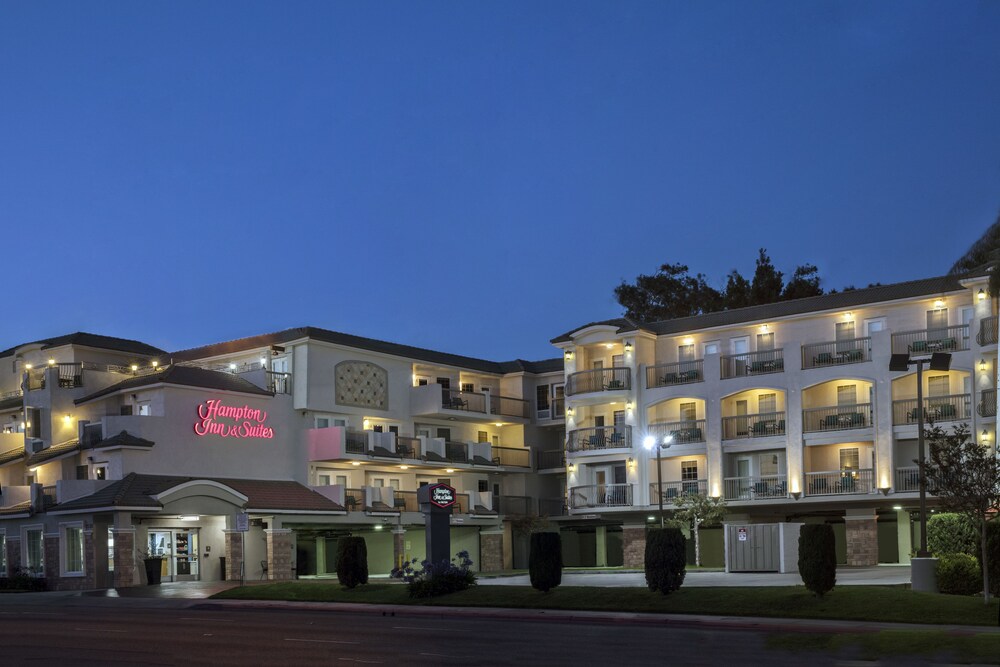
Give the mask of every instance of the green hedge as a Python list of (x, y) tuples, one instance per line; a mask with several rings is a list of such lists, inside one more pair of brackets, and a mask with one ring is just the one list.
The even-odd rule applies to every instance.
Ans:
[(807, 589), (821, 596), (833, 589), (836, 581), (836, 548), (833, 527), (827, 524), (806, 524), (801, 526), (798, 544), (798, 566), (801, 578)]
[(368, 568), (366, 543), (363, 537), (357, 536), (345, 536), (338, 539), (337, 550), (337, 574), (339, 583), (350, 590), (360, 584), (368, 584)]
[(974, 557), (964, 553), (954, 553), (950, 554), (940, 554), (936, 569), (938, 589), (941, 593), (956, 595), (973, 595), (982, 592), (982, 575), (978, 560)]
[(955, 513), (941, 513), (930, 516), (927, 522), (927, 542), (929, 551), (934, 555), (964, 553), (973, 556), (978, 556), (981, 550), (979, 528), (977, 524), (964, 515)]
[(987, 552), (988, 556), (986, 566), (988, 571), (990, 583), (990, 589), (994, 595), (1000, 596), (1000, 518), (995, 518), (986, 524), (987, 548)]
[(686, 555), (686, 540), (680, 528), (660, 528), (648, 529), (646, 536), (645, 559), (645, 574), (647, 585), (651, 591), (658, 591), (665, 595), (680, 588), (685, 577)]
[(531, 534), (530, 541), (529, 564), (529, 574), (532, 587), (543, 592), (546, 592), (560, 585), (563, 565), (561, 547), (561, 538), (559, 533), (551, 532), (539, 532)]

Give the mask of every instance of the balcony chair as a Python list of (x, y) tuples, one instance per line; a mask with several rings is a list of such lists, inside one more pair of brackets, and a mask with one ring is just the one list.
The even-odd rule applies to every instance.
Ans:
[(268, 560), (260, 560), (261, 569), (261, 573), (260, 580), (266, 580), (268, 573)]
[(813, 357), (813, 362), (815, 366), (829, 365), (833, 363), (833, 357), (832, 353), (828, 352), (823, 352)]
[(620, 380), (610, 380), (604, 388), (606, 390), (613, 390), (624, 389), (624, 383)]
[(908, 346), (908, 351), (912, 353), (925, 353), (929, 351), (929, 345), (928, 341), (924, 340), (917, 340), (912, 342)]
[(671, 372), (664, 375), (661, 379), (661, 384), (668, 385), (675, 384), (680, 381), (680, 377), (676, 372)]
[(943, 404), (930, 407), (935, 413), (938, 419), (945, 420), (952, 420), (957, 418), (957, 407), (953, 404)]
[(821, 425), (821, 429), (836, 429), (840, 427), (840, 415), (828, 415), (823, 418)]
[(673, 487), (669, 487), (664, 490), (665, 499), (672, 499), (677, 498), (679, 494), (677, 488)]
[(400, 511), (406, 511), (406, 497), (394, 496), (393, 503), (393, 508)]
[(863, 358), (863, 351), (859, 349), (852, 350), (848, 350), (841, 353), (842, 358), (845, 363), (851, 363), (861, 361)]

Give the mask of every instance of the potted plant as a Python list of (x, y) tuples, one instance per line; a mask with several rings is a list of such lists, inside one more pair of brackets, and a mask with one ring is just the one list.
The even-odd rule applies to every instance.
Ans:
[(154, 550), (141, 551), (148, 585), (160, 585), (161, 581), (162, 564), (166, 557), (165, 555), (156, 553)]

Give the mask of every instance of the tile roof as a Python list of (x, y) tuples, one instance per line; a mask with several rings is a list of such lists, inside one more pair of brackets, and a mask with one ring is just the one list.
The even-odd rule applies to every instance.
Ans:
[(30, 467), (42, 464), (81, 451), (79, 440), (75, 439), (69, 441), (55, 445), (49, 447), (36, 452), (28, 456), (25, 462), (26, 466)]
[(247, 510), (321, 511), (342, 512), (345, 508), (295, 481), (229, 479), (225, 478), (145, 475), (131, 473), (124, 478), (114, 482), (91, 495), (60, 504), (54, 508), (58, 511), (107, 507), (146, 507), (155, 509), (163, 506), (152, 497), (184, 483), (197, 480), (211, 480), (227, 486), (248, 498)]
[(245, 379), (231, 373), (186, 366), (170, 365), (159, 371), (129, 378), (118, 383), (104, 388), (87, 396), (74, 400), (75, 404), (81, 404), (120, 391), (138, 388), (162, 383), (253, 394), (272, 397), (274, 393), (263, 389)]
[(881, 285), (823, 295), (710, 313), (688, 317), (645, 323), (639, 323), (623, 318), (595, 322), (575, 329), (551, 340), (552, 343), (569, 342), (574, 333), (594, 325), (616, 325), (618, 333), (642, 330), (660, 335), (680, 333), (711, 328), (832, 310), (839, 310), (871, 304), (924, 296), (938, 295), (965, 290), (960, 281), (965, 275), (942, 276), (886, 285)]
[(0, 352), (0, 358), (10, 356), (22, 347), (30, 345), (41, 345), (43, 350), (66, 345), (76, 345), (117, 351), (146, 356), (166, 356), (165, 351), (142, 342), (138, 341), (82, 332), (77, 332), (66, 335), (24, 343)]
[(102, 449), (114, 447), (139, 447), (152, 448), (155, 444), (153, 441), (147, 440), (131, 434), (124, 430), (118, 434), (102, 440), (93, 445), (92, 449)]
[(544, 373), (562, 369), (562, 359), (548, 359), (534, 362), (522, 360), (498, 362), (431, 350), (338, 332), (315, 327), (299, 327), (277, 332), (217, 343), (172, 353), (173, 360), (186, 361), (235, 353), (274, 345), (278, 345), (305, 338), (431, 363), (459, 367), (488, 373), (501, 374), (517, 372)]
[(23, 446), (10, 450), (6, 452), (0, 453), (0, 466), (14, 462), (24, 458), (25, 454), (25, 450)]
[(0, 507), (0, 516), (7, 516), (25, 514), (32, 514), (31, 504), (30, 500), (7, 507)]

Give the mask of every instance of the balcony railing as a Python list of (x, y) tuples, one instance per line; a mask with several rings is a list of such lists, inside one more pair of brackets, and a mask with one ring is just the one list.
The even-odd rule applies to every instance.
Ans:
[(726, 500), (762, 500), (782, 498), (787, 498), (787, 482), (785, 474), (754, 477), (736, 477), (724, 479), (724, 492)]
[(806, 494), (810, 496), (830, 495), (867, 494), (874, 490), (874, 471), (870, 469), (845, 469), (836, 471), (806, 472)]
[(672, 437), (672, 444), (680, 444), (701, 443), (705, 442), (706, 420), (692, 420), (650, 424), (648, 428), (649, 434), (655, 437), (658, 442), (662, 442), (664, 437)]
[(980, 392), (980, 399), (976, 407), (977, 413), (982, 417), (995, 417), (997, 413), (997, 389), (988, 389)]
[(720, 360), (721, 364), (721, 377), (725, 379), (739, 377), (760, 375), (780, 372), (784, 370), (783, 349), (777, 349), (734, 355), (723, 355)]
[[(707, 495), (707, 480), (690, 480), (686, 481), (677, 481), (663, 482), (662, 486), (663, 500), (665, 504), (673, 503), (679, 496), (687, 494), (694, 494)], [(654, 482), (650, 484), (650, 491), (649, 496), (651, 505), (658, 505), (659, 503), (657, 496), (660, 490), (660, 485)]]
[(980, 346), (984, 346), (997, 344), (998, 340), (998, 316), (993, 315), (980, 320), (980, 328), (977, 334), (977, 341)]
[(536, 417), (538, 420), (561, 419), (565, 419), (565, 397), (551, 398), (547, 406), (541, 407), (536, 410)]
[(411, 512), (415, 512), (419, 511), (419, 507), (416, 491), (403, 491), (393, 489), (393, 509), (400, 511)]
[(807, 369), (850, 364), (871, 361), (871, 341), (869, 337), (804, 345), (802, 349), (802, 368)]
[(896, 492), (912, 492), (919, 491), (919, 478), (920, 480), (919, 469), (916, 465), (911, 467), (906, 467), (896, 468), (895, 489)]
[(492, 457), (494, 462), (502, 466), (531, 468), (531, 450), (524, 448), (516, 448), (492, 446)]
[(409, 459), (420, 459), (423, 454), (421, 447), (421, 441), (419, 438), (404, 436), (397, 436), (396, 441), (396, 451), (401, 457)]
[(540, 516), (563, 516), (567, 514), (567, 508), (565, 499), (561, 498), (541, 498), (538, 502)]
[(569, 432), (567, 442), (567, 451), (573, 452), (609, 449), (628, 448), (632, 447), (632, 431), (630, 425), (619, 425), (579, 429)]
[(367, 453), (367, 440), (364, 432), (352, 431), (348, 430), (345, 434), (345, 452), (353, 454), (363, 454)]
[(631, 376), (629, 368), (610, 368), (582, 371), (571, 374), (567, 379), (565, 387), (565, 395), (570, 396), (593, 392), (631, 390)]
[(526, 496), (518, 496), (503, 495), (499, 496), (494, 496), (494, 508), (498, 513), (510, 516), (526, 516), (534, 513), (534, 498)]
[(491, 414), (522, 418), (526, 419), (530, 417), (530, 403), (522, 399), (497, 395), (490, 395), (490, 408)]
[(447, 441), (446, 440), (445, 445), (446, 458), (453, 462), (460, 463), (466, 463), (469, 461), (468, 446), (466, 443)]
[(951, 352), (969, 349), (969, 325), (957, 325), (924, 330), (917, 330), (892, 334), (892, 352), (902, 354), (927, 355), (937, 352)]
[(486, 413), (486, 395), (479, 393), (462, 391), (456, 389), (442, 388), (442, 408), (447, 409), (469, 411), (469, 412)]
[(703, 360), (699, 360), (662, 364), (646, 367), (646, 388), (652, 388), (700, 382), (704, 381)]
[(23, 396), (23, 389), (16, 389), (6, 392), (0, 393), (0, 400), (5, 400), (9, 399)]
[(746, 438), (778, 436), (785, 434), (785, 412), (775, 412), (727, 417), (723, 417), (722, 421), (723, 433), (723, 440)]
[[(924, 398), (924, 405), (923, 418), (925, 422), (930, 421), (941, 422), (967, 420), (971, 415), (971, 394), (956, 394), (952, 395), (930, 397)], [(917, 424), (920, 418), (916, 399), (893, 400), (893, 425)]]
[(606, 507), (627, 507), (633, 505), (633, 485), (628, 483), (618, 483), (616, 484), (592, 485), (574, 487), (570, 489), (570, 508), (575, 509)]
[(538, 454), (538, 469), (557, 469), (565, 467), (565, 453), (563, 449), (553, 450), (540, 451)]
[(277, 394), (291, 394), (291, 374), (283, 372), (265, 371), (267, 382), (267, 389)]
[(869, 403), (807, 409), (803, 410), (803, 432), (819, 432), (872, 427), (872, 407)]

